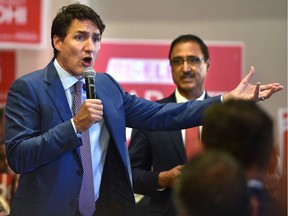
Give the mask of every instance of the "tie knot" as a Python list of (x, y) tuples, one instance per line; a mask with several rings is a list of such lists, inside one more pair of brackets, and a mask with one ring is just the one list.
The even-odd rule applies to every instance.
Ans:
[(77, 81), (75, 84), (75, 91), (78, 92), (82, 92), (83, 84), (83, 82), (81, 81)]

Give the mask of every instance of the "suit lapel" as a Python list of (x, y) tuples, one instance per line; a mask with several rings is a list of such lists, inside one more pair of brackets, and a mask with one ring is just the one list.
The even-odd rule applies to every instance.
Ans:
[[(63, 86), (59, 76), (54, 66), (53, 59), (44, 70), (44, 82), (45, 82), (47, 86), (46, 91), (50, 98), (63, 122), (68, 120), (72, 118), (72, 115)], [(80, 153), (79, 148), (74, 149), (76, 150), (78, 157), (80, 164), (81, 162), (80, 157)]]
[(130, 165), (128, 161), (128, 153), (126, 145), (126, 139), (125, 132), (123, 135), (123, 126), (125, 129), (125, 123), (123, 119), (124, 118), (121, 118), (122, 113), (121, 111), (119, 116), (119, 112), (114, 104), (116, 102), (111, 100), (111, 89), (107, 85), (103, 79), (104, 74), (97, 73), (97, 77), (95, 82), (96, 88), (96, 97), (100, 99), (101, 99), (104, 109), (104, 115), (105, 123), (110, 133), (111, 138), (112, 138), (127, 169), (128, 171), (130, 166)]
[(47, 67), (45, 69), (44, 76), (44, 80), (47, 84), (47, 93), (51, 99), (54, 104), (56, 109), (61, 117), (61, 118), (63, 122), (68, 120), (72, 118), (72, 114), (70, 110), (69, 105), (67, 101), (64, 89), (62, 83), (54, 66), (53, 61), (51, 61)]
[(172, 142), (176, 150), (176, 151), (182, 160), (185, 162), (186, 160), (185, 150), (182, 136), (181, 130), (176, 130), (178, 131), (174, 131), (168, 132), (170, 137), (171, 137)]

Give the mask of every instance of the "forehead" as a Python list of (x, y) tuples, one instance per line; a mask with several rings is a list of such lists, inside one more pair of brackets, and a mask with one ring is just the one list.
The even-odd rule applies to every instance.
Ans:
[(80, 32), (84, 32), (88, 31), (93, 33), (100, 34), (100, 31), (98, 27), (93, 21), (89, 20), (83, 20), (83, 21), (76, 19), (74, 19), (71, 23), (71, 24), (68, 30), (68, 33)]
[(172, 48), (171, 56), (172, 58), (178, 56), (199, 56), (203, 55), (200, 45), (196, 42), (192, 41), (187, 41), (189, 42), (181, 42), (175, 45), (173, 49)]

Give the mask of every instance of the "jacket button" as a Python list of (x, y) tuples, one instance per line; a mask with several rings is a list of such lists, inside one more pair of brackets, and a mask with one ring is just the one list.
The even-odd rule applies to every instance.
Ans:
[(69, 205), (72, 207), (77, 207), (77, 200), (73, 199), (71, 201), (70, 199)]
[(77, 176), (82, 176), (83, 175), (83, 171), (77, 170), (79, 171), (76, 171)]

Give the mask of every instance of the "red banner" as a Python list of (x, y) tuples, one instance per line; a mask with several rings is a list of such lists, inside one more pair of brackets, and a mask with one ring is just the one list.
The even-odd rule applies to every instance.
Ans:
[(15, 78), (15, 69), (16, 65), (15, 58), (15, 52), (13, 51), (3, 51), (1, 52), (0, 53), (0, 104), (4, 104), (6, 101), (7, 94), (10, 87)]
[(31, 49), (31, 45), (39, 46), (42, 42), (42, 35), (41, 26), (45, 24), (42, 19), (42, 0), (0, 0), (0, 47), (9, 48), (19, 48), (19, 45), (26, 46)]
[[(101, 72), (106, 72), (112, 75), (121, 85), (126, 91), (132, 93), (150, 100), (156, 100), (170, 95), (175, 88), (175, 86), (172, 80), (171, 70), (168, 59), (168, 55), (171, 42), (165, 41), (148, 41), (138, 42), (116, 41), (103, 41), (101, 45), (101, 51), (95, 65), (95, 70)], [(240, 42), (230, 43), (212, 43), (206, 42), (209, 48), (211, 64), (206, 80), (205, 86), (210, 95), (214, 95), (232, 90), (240, 82), (242, 75), (243, 55), (243, 46)]]

